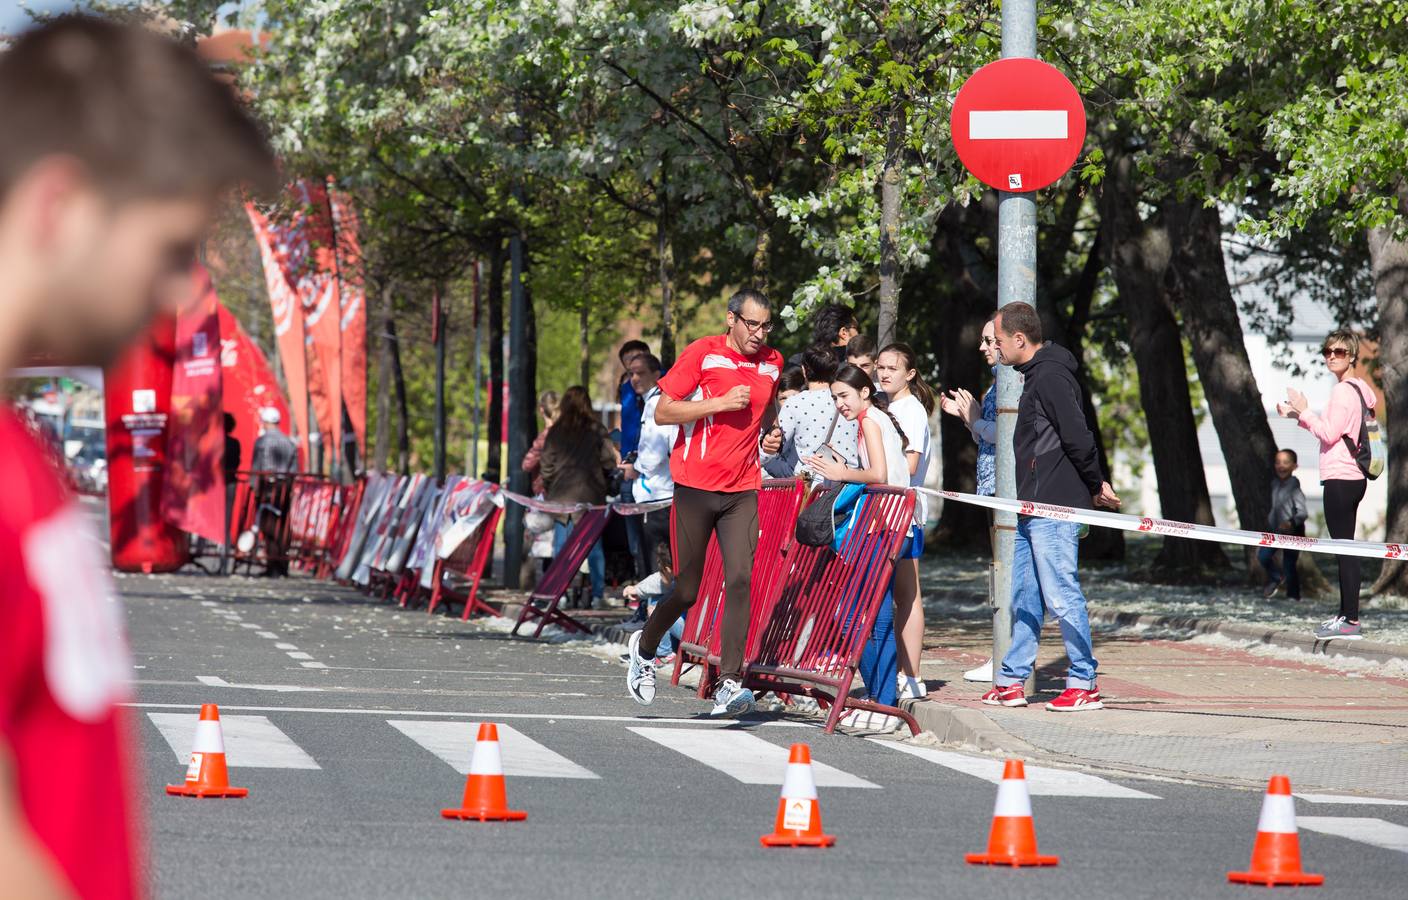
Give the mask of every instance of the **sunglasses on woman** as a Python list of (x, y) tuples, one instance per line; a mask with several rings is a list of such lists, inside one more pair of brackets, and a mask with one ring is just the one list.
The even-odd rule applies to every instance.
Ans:
[(1348, 357), (1349, 351), (1343, 347), (1322, 348), (1322, 357), (1328, 359), (1332, 357), (1338, 359), (1343, 359)]

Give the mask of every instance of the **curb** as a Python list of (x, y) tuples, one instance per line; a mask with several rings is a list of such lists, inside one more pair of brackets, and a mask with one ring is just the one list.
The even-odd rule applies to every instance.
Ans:
[(944, 744), (986, 752), (1018, 753), (1031, 756), (1040, 753), (1037, 749), (1023, 740), (1007, 732), (978, 710), (925, 700), (902, 700), (899, 705), (914, 717), (923, 731), (931, 732)]
[(1288, 649), (1297, 649), (1310, 656), (1360, 658), (1378, 662), (1408, 661), (1408, 646), (1368, 641), (1321, 641), (1307, 634), (1270, 629), (1263, 626), (1190, 617), (1130, 613), (1107, 609), (1091, 608), (1088, 614), (1093, 623), (1110, 624), (1122, 627), (1158, 627), (1171, 628), (1201, 634), (1218, 634)]

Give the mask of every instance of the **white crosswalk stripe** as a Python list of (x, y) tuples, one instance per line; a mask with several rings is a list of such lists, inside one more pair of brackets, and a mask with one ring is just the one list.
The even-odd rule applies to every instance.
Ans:
[[(504, 771), (506, 776), (580, 779), (595, 779), (599, 776), (507, 725), (499, 724), (497, 728)], [(412, 720), (387, 720), (389, 724), (463, 774), (468, 774), (479, 723)]]
[(1318, 794), (1308, 793), (1294, 793), (1295, 797), (1308, 802), (1318, 804), (1365, 805), (1408, 806), (1408, 800), (1393, 799), (1347, 795)]
[(1385, 849), (1408, 853), (1408, 827), (1388, 822), (1382, 819), (1362, 817), (1324, 817), (1311, 816), (1297, 818), (1297, 824), (1300, 829), (1349, 839), (1358, 842)]
[[(631, 727), (630, 731), (726, 774), (745, 784), (782, 785), (789, 756), (789, 749), (744, 732), (731, 730), (672, 729), (649, 727)], [(820, 787), (880, 788), (876, 784), (814, 760), (812, 766), (816, 784)]]
[[(320, 769), (319, 764), (266, 717), (255, 715), (225, 715), (220, 718), (228, 766), (236, 768)], [(198, 716), (190, 713), (168, 713), (148, 712), (149, 716), (179, 761), (186, 762), (192, 749)]]
[[(1161, 799), (1156, 796), (1117, 784), (1087, 773), (1028, 765), (1024, 767), (1029, 793), (1035, 795), (1116, 799)], [(962, 773), (974, 776), (995, 784), (1001, 781), (1004, 764), (1002, 760), (984, 759), (936, 749), (884, 740), (868, 739), (874, 742)]]

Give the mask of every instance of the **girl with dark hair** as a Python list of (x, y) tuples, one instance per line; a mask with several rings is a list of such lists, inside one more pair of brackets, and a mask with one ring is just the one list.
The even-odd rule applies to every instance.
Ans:
[[(595, 416), (586, 389), (580, 386), (572, 386), (562, 394), (556, 419), (544, 443), (540, 466), (547, 501), (557, 503), (600, 505), (606, 502), (609, 475), (620, 464), (617, 452), (605, 428)], [(588, 561), (593, 607), (599, 609), (605, 600), (605, 557), (599, 541), (590, 551)], [(554, 553), (560, 553), (580, 514), (554, 516)]]
[[(906, 454), (907, 443), (898, 423), (888, 409), (888, 397), (877, 391), (871, 379), (858, 366), (846, 365), (837, 372), (832, 383), (832, 393), (836, 407), (843, 418), (859, 423), (858, 451), (860, 466), (854, 469), (821, 456), (812, 456), (805, 460), (808, 467), (829, 481), (888, 485), (893, 487), (909, 488), (910, 476)], [(894, 604), (892, 579), (876, 615), (869, 638), (861, 657), (859, 670), (871, 700), (882, 705), (894, 706), (897, 701), (898, 664), (893, 626)], [(842, 718), (841, 723), (852, 727), (892, 727), (894, 722), (878, 721), (870, 711), (855, 709)], [(901, 559), (909, 552), (910, 539), (907, 535), (900, 552)]]
[[(935, 394), (916, 369), (916, 355), (909, 345), (897, 342), (884, 346), (876, 359), (876, 381), (889, 398), (889, 408), (908, 444), (905, 455), (910, 487), (922, 487), (931, 463), (932, 435), (929, 422), (935, 407)], [(927, 689), (920, 676), (920, 659), (924, 630), (923, 608), (920, 596), (918, 561), (924, 550), (924, 527), (927, 521), (927, 496), (917, 493), (913, 523), (910, 530), (908, 550), (895, 564), (895, 614), (900, 673), (900, 699), (919, 699), (927, 696)]]

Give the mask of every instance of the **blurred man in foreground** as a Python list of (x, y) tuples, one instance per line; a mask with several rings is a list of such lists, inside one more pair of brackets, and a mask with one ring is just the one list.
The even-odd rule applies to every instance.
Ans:
[[(214, 79), (193, 53), (147, 31), (80, 17), (66, 17), (20, 36), (0, 59), (0, 317), (0, 376), (38, 354), (68, 365), (108, 366), (156, 314), (189, 301), (193, 257), (222, 193), (241, 183), (268, 189), (274, 174), (272, 153), (232, 92)], [(9, 897), (127, 898), (145, 893), (138, 884), (140, 824), (132, 789), (134, 751), (121, 707), (131, 670), (118, 606), (93, 529), (12, 413), (0, 412), (0, 618), (0, 892)]]

